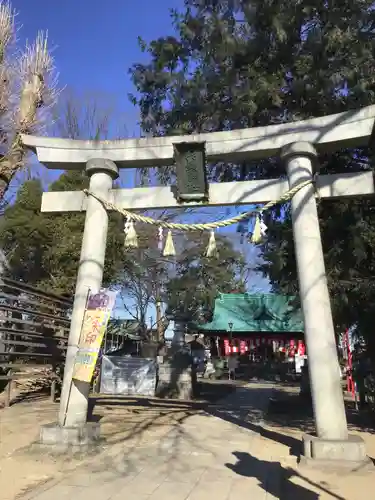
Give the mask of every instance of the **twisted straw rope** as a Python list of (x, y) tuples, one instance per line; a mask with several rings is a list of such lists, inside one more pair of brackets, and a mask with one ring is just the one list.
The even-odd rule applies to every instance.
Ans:
[(131, 212), (127, 210), (118, 208), (113, 204), (105, 200), (99, 196), (86, 189), (83, 190), (87, 196), (91, 196), (100, 202), (108, 210), (112, 210), (118, 212), (128, 219), (128, 221), (138, 222), (146, 224), (156, 225), (166, 229), (183, 231), (212, 230), (223, 227), (226, 227), (239, 222), (245, 220), (254, 215), (261, 215), (264, 211), (269, 209), (278, 204), (280, 204), (289, 200), (301, 189), (315, 182), (311, 179), (303, 182), (287, 191), (277, 200), (273, 200), (267, 203), (262, 207), (255, 210), (249, 211), (221, 221), (216, 221), (209, 223), (195, 223), (191, 224), (183, 223), (175, 223), (158, 220)]

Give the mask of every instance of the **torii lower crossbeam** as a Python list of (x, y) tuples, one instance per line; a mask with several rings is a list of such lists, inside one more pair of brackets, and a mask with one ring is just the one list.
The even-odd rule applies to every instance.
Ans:
[[(183, 207), (246, 205), (258, 204), (279, 199), (289, 188), (288, 180), (272, 179), (270, 180), (261, 180), (210, 184), (209, 191), (209, 201), (205, 203), (185, 203)], [(164, 209), (170, 208), (172, 209), (181, 208), (181, 204), (177, 202), (173, 189), (170, 185), (163, 187), (154, 187), (110, 190), (108, 200), (119, 208), (129, 210)], [(360, 196), (369, 196), (374, 195), (374, 185), (372, 172), (367, 172), (332, 175), (323, 175), (318, 177), (316, 183), (316, 196), (322, 199), (335, 198), (350, 198)], [(87, 204), (87, 195), (82, 191), (50, 192), (43, 193), (42, 202), (42, 212), (51, 213), (78, 212), (85, 211)]]

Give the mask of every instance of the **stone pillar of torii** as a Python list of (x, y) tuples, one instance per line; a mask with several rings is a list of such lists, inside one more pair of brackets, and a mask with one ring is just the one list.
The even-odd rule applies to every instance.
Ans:
[[(302, 121), (256, 128), (185, 136), (132, 139), (116, 141), (86, 141), (27, 136), (22, 137), (23, 143), (37, 154), (39, 162), (51, 169), (85, 169), (90, 179), (89, 190), (120, 208), (128, 210), (174, 208), (181, 206), (176, 199), (172, 186), (112, 190), (120, 168), (157, 167), (174, 164), (174, 144), (182, 142), (204, 143), (207, 161), (237, 162), (279, 155), (285, 163), (288, 180), (274, 179), (210, 184), (208, 200), (204, 203), (188, 203), (183, 206), (253, 205), (278, 198), (290, 188), (312, 178), (318, 171), (318, 153), (330, 152), (350, 147), (368, 145), (373, 131), (375, 115), (375, 105), (363, 109)], [(317, 436), (304, 436), (304, 461), (325, 465), (334, 464), (349, 468), (368, 463), (363, 441), (348, 434), (330, 301), (328, 290), (317, 211), (316, 195), (323, 199), (374, 196), (373, 172), (363, 171), (358, 173), (317, 176), (315, 186), (309, 184), (296, 193), (291, 202), (294, 239), (302, 310), (304, 319), (309, 371)], [(86, 212), (86, 216), (68, 345), (57, 435), (61, 438), (62, 430), (78, 429), (82, 436), (87, 422), (89, 385), (72, 379), (75, 356), (77, 352), (88, 289), (93, 292), (99, 291), (102, 283), (108, 224), (108, 214), (102, 203), (82, 192), (49, 192), (43, 194), (42, 211), (50, 213)]]

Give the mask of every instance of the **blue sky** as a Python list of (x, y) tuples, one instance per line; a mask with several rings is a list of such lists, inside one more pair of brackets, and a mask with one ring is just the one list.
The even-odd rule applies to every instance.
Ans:
[(18, 11), (17, 22), (22, 25), (19, 35), (20, 47), (27, 40), (33, 40), (38, 30), (48, 30), (51, 45), (56, 47), (54, 53), (57, 68), (60, 74), (60, 85), (65, 85), (80, 90), (107, 92), (115, 97), (124, 114), (129, 135), (137, 131), (138, 112), (128, 101), (127, 94), (134, 90), (127, 71), (133, 63), (146, 61), (146, 55), (141, 52), (138, 46), (137, 37), (140, 36), (148, 41), (172, 31), (169, 9), (183, 5), (183, 0), (110, 0), (106, 1), (96, 0), (66, 0), (62, 1), (40, 0), (13, 0), (12, 5)]

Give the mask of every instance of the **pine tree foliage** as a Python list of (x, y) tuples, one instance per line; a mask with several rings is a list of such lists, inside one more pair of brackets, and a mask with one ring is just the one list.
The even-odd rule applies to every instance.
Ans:
[[(331, 114), (375, 103), (375, 10), (372, 0), (325, 0), (295, 0), (284, 2), (277, 0), (185, 0), (183, 9), (171, 12), (171, 33), (147, 43), (140, 39), (141, 47), (148, 57), (147, 63), (134, 65), (130, 70), (137, 92), (130, 98), (141, 110), (141, 125), (145, 135), (191, 134), (198, 132), (229, 130), (275, 124)], [(374, 289), (375, 203), (374, 198), (345, 201), (321, 201), (319, 211), (325, 257), (337, 329), (357, 323), (371, 343), (375, 296)], [(269, 242), (263, 249), (266, 263), (262, 270), (269, 275), (275, 290), (295, 293), (298, 289), (289, 207), (285, 206), (282, 210), (272, 212), (268, 218)], [(285, 176), (285, 169), (277, 157), (234, 165), (219, 162), (210, 166), (210, 178), (217, 181)], [(355, 148), (320, 156), (321, 173), (333, 173), (373, 169), (373, 151), (368, 148)], [(173, 173), (170, 169), (163, 169), (160, 181), (167, 181)]]
[[(6, 209), (0, 225), (0, 242), (6, 258), (9, 273), (11, 277), (56, 293), (72, 296), (74, 290), (82, 241), (84, 222), (84, 214), (65, 214), (61, 215), (45, 214), (40, 212), (43, 189), (41, 181), (38, 179), (25, 182), (19, 191), (15, 203)], [(111, 214), (109, 228), (106, 259), (104, 273), (104, 279), (106, 283), (112, 282), (124, 264), (123, 235), (123, 219), (115, 214)], [(62, 174), (58, 180), (50, 186), (50, 190), (80, 190), (88, 185), (87, 178), (79, 172), (69, 172)]]
[(229, 238), (218, 235), (216, 237), (216, 244), (218, 253), (218, 257), (205, 257), (205, 251), (207, 244), (207, 237), (194, 233), (189, 233), (184, 236), (183, 250), (177, 255), (174, 275), (167, 283), (165, 289), (165, 300), (168, 305), (168, 312), (177, 316), (181, 315), (189, 320), (204, 321), (210, 319), (213, 311), (215, 298), (221, 293), (230, 293), (234, 291), (241, 293), (245, 291), (245, 285), (243, 277), (246, 264), (241, 253), (234, 248)]
[[(328, 1), (302, 0), (287, 2), (276, 0), (243, 0), (219, 2), (215, 0), (186, 0), (184, 12), (172, 11), (173, 35), (162, 37), (147, 44), (140, 39), (141, 48), (150, 56), (148, 64), (135, 64), (130, 71), (137, 91), (131, 98), (140, 108), (142, 129), (146, 135), (165, 135), (237, 129), (280, 123), (339, 112), (374, 102), (375, 79), (374, 42), (373, 36), (375, 15), (371, 1)], [(242, 164), (234, 169), (220, 163), (211, 169), (212, 177), (219, 180), (280, 174), (284, 172), (277, 159)], [(349, 155), (351, 163), (359, 163), (352, 151)], [(322, 159), (324, 164), (330, 164), (331, 157)]]

